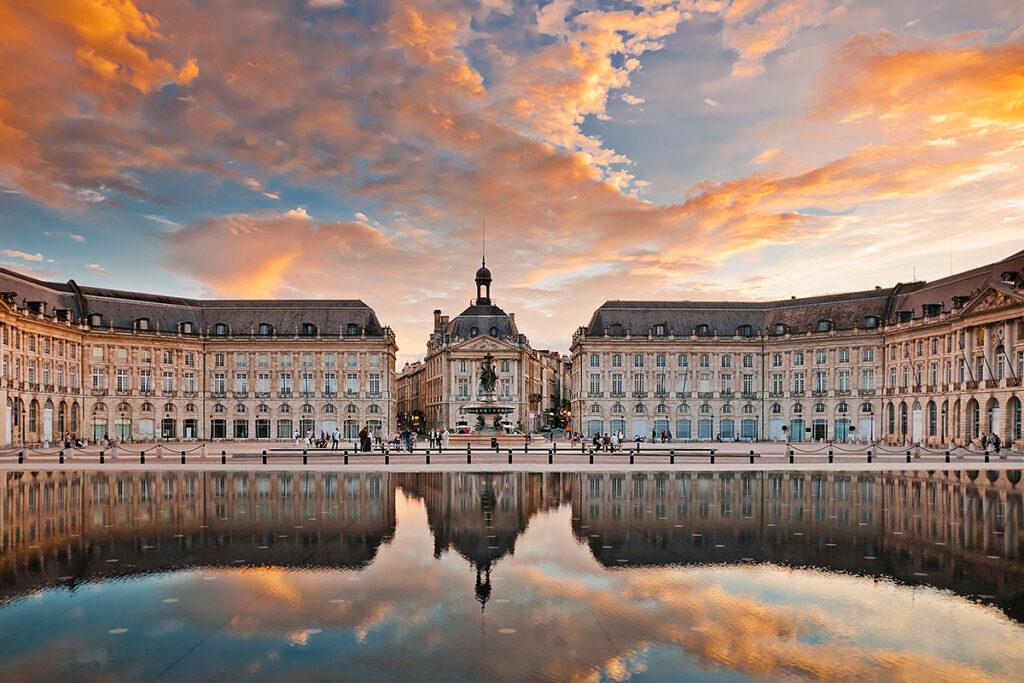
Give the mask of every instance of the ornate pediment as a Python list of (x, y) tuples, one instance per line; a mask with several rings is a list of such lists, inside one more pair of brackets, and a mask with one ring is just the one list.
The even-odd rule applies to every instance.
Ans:
[(452, 347), (452, 350), (458, 349), (460, 351), (505, 351), (516, 348), (507, 343), (486, 335), (484, 335), (460, 343)]
[(1011, 307), (1024, 305), (1024, 295), (1007, 286), (990, 285), (965, 305), (963, 315), (977, 314)]

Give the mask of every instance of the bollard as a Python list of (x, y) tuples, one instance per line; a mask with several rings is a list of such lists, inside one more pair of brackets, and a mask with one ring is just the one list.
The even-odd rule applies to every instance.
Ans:
[(100, 464), (104, 464), (105, 461), (104, 456), (104, 451), (101, 451), (99, 455), (100, 456), (99, 461), (100, 459)]
[(710, 464), (715, 464), (715, 452), (713, 449), (712, 452), (710, 456)]
[(18, 463), (23, 465), (24, 461), (24, 452), (23, 450), (19, 450), (18, 457)]
[(630, 454), (630, 463), (631, 465), (634, 464), (634, 456), (632, 452)]
[(59, 456), (59, 463), (62, 464), (64, 463), (64, 452), (62, 451), (60, 451)]
[(262, 450), (262, 464), (266, 465), (267, 463), (267, 454), (266, 450)]
[(145, 451), (140, 451), (140, 464), (145, 464)]
[(794, 451), (791, 449), (789, 449), (788, 453), (791, 458), (794, 454)]
[(469, 450), (468, 444), (467, 446), (467, 464), (471, 464), (471, 453)]
[(674, 451), (670, 451), (670, 464), (674, 465), (675, 463), (675, 456)]
[(869, 449), (867, 456), (867, 463), (871, 465), (872, 459), (871, 451)]
[(508, 463), (510, 466), (513, 462), (513, 456), (512, 451), (510, 448), (508, 451)]
[(524, 454), (527, 453), (528, 453), (528, 449), (529, 445), (527, 442), (524, 442)]
[(186, 453), (185, 451), (181, 451), (180, 455), (181, 459), (181, 464), (186, 464)]
[(347, 465), (349, 464), (349, 456), (347, 452), (347, 450), (344, 455), (344, 464)]
[(384, 464), (387, 465), (389, 464), (389, 456), (386, 452), (385, 455), (385, 460)]
[(749, 460), (750, 464), (754, 464), (754, 457), (755, 457), (752, 451), (751, 452), (749, 456)]
[(425, 464), (428, 465), (430, 464), (430, 456), (429, 452), (428, 452), (425, 457), (426, 457)]
[(557, 444), (556, 442), (552, 442), (553, 451), (556, 452), (557, 452)]
[(303, 456), (303, 465), (308, 465), (308, 457), (306, 453), (304, 451)]
[(590, 452), (589, 457), (589, 464), (593, 465), (594, 463), (594, 456), (593, 452)]
[(986, 450), (985, 455), (984, 462), (989, 463), (987, 462), (990, 462), (989, 456), (990, 457), (988, 452)]
[(911, 462), (911, 456), (908, 451), (906, 457), (906, 462), (909, 463)]
[(829, 451), (828, 460), (829, 463), (832, 464), (834, 463), (834, 456), (832, 451)]
[(794, 451), (790, 451), (789, 458), (789, 463), (792, 464), (795, 462), (795, 458), (793, 452)]
[(947, 449), (947, 451), (945, 451), (945, 462), (948, 463), (950, 462), (950, 453)]
[(226, 451), (222, 450), (221, 455), (221, 464), (226, 464)]
[(548, 455), (548, 463), (549, 465), (553, 464), (553, 456), (552, 451), (549, 450)]

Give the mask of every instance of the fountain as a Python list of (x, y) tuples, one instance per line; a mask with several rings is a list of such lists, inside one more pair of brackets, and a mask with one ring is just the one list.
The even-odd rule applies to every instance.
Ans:
[(479, 405), (464, 408), (465, 412), (477, 416), (476, 424), (470, 434), (455, 434), (451, 436), (451, 443), (456, 444), (488, 445), (492, 446), (505, 445), (521, 445), (525, 440), (525, 435), (506, 433), (501, 417), (513, 412), (514, 408), (496, 405), (495, 389), (497, 378), (494, 368), (494, 356), (488, 352), (482, 360), (479, 383), (479, 396), (481, 401)]

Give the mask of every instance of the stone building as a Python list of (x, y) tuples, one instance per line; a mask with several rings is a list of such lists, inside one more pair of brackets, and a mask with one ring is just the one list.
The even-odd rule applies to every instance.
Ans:
[(481, 399), (479, 392), (480, 365), (486, 355), (493, 356), (497, 378), (495, 392), (496, 406), (512, 408), (512, 412), (503, 419), (507, 429), (535, 430), (539, 426), (543, 390), (540, 354), (531, 347), (527, 338), (516, 326), (514, 314), (506, 312), (492, 302), (490, 295), (492, 277), (489, 269), (483, 264), (476, 274), (476, 297), (471, 305), (454, 319), (434, 310), (434, 326), (427, 343), (427, 353), (421, 365), (410, 368), (399, 377), (399, 392), (408, 396), (408, 412), (421, 411), (423, 415), (422, 431), (432, 428), (473, 429), (477, 419), (464, 411), (466, 407), (478, 404)]
[(627, 438), (671, 435), (673, 440), (860, 440), (931, 445), (977, 443), (984, 432), (998, 433), (1006, 444), (1021, 441), (1021, 377), (1024, 361), (1024, 251), (998, 262), (931, 282), (915, 282), (860, 292), (770, 302), (608, 301), (572, 337), (572, 406), (585, 433), (621, 431)]
[(372, 309), (359, 300), (198, 300), (78, 286), (76, 282), (49, 283), (0, 269), (0, 352), (2, 359), (0, 446), (51, 442), (67, 431), (92, 441), (108, 435), (120, 441), (237, 439), (290, 440), (294, 431), (332, 431), (337, 426), (352, 439), (366, 423), (378, 430), (395, 427), (394, 362), (397, 347), (392, 329), (381, 325)]

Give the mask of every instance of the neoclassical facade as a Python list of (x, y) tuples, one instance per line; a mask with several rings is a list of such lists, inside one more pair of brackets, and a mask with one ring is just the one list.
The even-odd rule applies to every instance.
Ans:
[(544, 387), (541, 354), (532, 349), (526, 336), (518, 331), (513, 314), (507, 313), (493, 303), (490, 296), (491, 273), (484, 263), (475, 275), (477, 298), (454, 320), (434, 310), (434, 327), (427, 344), (427, 352), (423, 361), (407, 367), (398, 378), (398, 393), (403, 396), (404, 413), (411, 416), (419, 412), (423, 417), (411, 423), (422, 430), (446, 427), (450, 429), (473, 428), (477, 418), (465, 412), (466, 407), (479, 404), (482, 398), (479, 392), (480, 367), (486, 355), (492, 356), (497, 376), (495, 397), (496, 405), (513, 409), (503, 420), (506, 428), (535, 431), (541, 423)]
[(675, 440), (879, 441), (931, 445), (978, 443), (983, 433), (999, 434), (1005, 444), (1021, 443), (1021, 375), (1024, 370), (1024, 251), (998, 262), (931, 282), (916, 282), (861, 292), (770, 302), (608, 301), (595, 312), (587, 326), (579, 328), (571, 341), (573, 412), (581, 418), (578, 427), (586, 433), (621, 431), (627, 438), (669, 435)]
[(53, 442), (66, 432), (91, 441), (108, 435), (120, 441), (186, 440), (286, 440), (296, 432), (341, 430), (346, 438), (354, 438), (363, 424), (390, 431), (395, 425), (394, 366), (397, 347), (392, 329), (381, 325), (372, 309), (359, 300), (197, 300), (78, 286), (73, 280), (66, 283), (45, 282), (0, 269), (0, 353), (2, 360), (0, 447)]

